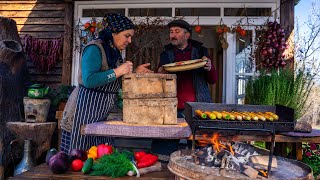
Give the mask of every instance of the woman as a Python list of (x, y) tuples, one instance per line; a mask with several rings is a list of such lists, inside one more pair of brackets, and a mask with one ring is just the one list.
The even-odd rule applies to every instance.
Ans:
[[(80, 149), (85, 150), (89, 149), (92, 145), (96, 145), (104, 143), (112, 143), (110, 137), (88, 136), (81, 135), (80, 130), (81, 126), (87, 124), (96, 122), (106, 117), (114, 105), (114, 101), (121, 86), (121, 76), (133, 72), (133, 64), (129, 61), (123, 62), (123, 61), (120, 51), (125, 50), (127, 46), (131, 43), (131, 39), (134, 34), (134, 25), (130, 19), (120, 14), (113, 13), (105, 16), (103, 19), (104, 30), (99, 33), (99, 40), (86, 47), (83, 52), (81, 63), (81, 71), (80, 75), (82, 76), (79, 90), (71, 133), (65, 130), (62, 130), (62, 134), (61, 151), (68, 152), (72, 149)], [(146, 68), (150, 64), (144, 64), (137, 67), (136, 72), (153, 72)]]

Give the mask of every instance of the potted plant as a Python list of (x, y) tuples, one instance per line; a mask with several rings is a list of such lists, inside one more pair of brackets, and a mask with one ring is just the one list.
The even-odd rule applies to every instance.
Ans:
[(53, 106), (57, 108), (58, 111), (63, 111), (66, 103), (70, 95), (75, 87), (74, 86), (66, 85), (61, 84), (61, 85), (57, 86), (59, 87), (55, 89), (50, 89), (49, 93), (49, 97), (51, 100)]

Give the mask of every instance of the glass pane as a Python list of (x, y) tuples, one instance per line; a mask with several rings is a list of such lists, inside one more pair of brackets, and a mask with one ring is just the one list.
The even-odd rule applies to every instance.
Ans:
[(123, 15), (125, 15), (125, 9), (83, 9), (83, 16), (81, 17), (104, 17), (105, 14), (112, 13), (119, 13)]
[(271, 8), (224, 8), (224, 16), (271, 16)]
[(244, 102), (245, 96), (245, 92), (246, 84), (248, 79), (252, 77), (250, 76), (241, 76), (237, 75), (236, 78), (236, 89), (235, 96), (237, 100), (236, 103), (241, 104), (245, 103)]
[(146, 16), (166, 16), (171, 17), (172, 15), (172, 8), (132, 8), (130, 9), (129, 10), (129, 16), (141, 17)]
[(220, 16), (220, 8), (176, 8), (175, 11), (175, 15), (178, 16)]
[(244, 36), (242, 36), (237, 33), (236, 38), (236, 73), (252, 73), (253, 71), (253, 63), (251, 59), (252, 59), (252, 32), (250, 31), (246, 31), (246, 35)]

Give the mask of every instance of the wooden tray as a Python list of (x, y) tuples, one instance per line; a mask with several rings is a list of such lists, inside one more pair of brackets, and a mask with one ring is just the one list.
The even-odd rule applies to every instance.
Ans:
[(194, 60), (182, 61), (168, 64), (164, 65), (163, 64), (164, 69), (168, 72), (174, 72), (185, 71), (199, 68), (204, 67), (207, 62), (208, 59), (196, 59)]

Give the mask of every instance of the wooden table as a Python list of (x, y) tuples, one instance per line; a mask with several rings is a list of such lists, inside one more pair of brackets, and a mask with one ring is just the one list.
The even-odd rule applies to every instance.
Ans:
[(38, 166), (37, 166), (30, 170), (14, 177), (13, 177), (9, 179), (18, 180), (34, 179), (45, 180), (59, 180), (63, 179), (72, 180), (84, 180), (88, 179), (107, 180), (130, 180), (134, 179), (145, 180), (167, 180), (174, 179), (174, 174), (172, 174), (164, 165), (164, 170), (159, 172), (155, 172), (143, 175), (139, 178), (126, 176), (125, 177), (117, 178), (113, 178), (106, 176), (93, 176), (85, 175), (80, 172), (75, 172), (67, 171), (66, 173), (62, 174), (53, 174), (49, 168), (46, 164), (42, 164)]
[[(187, 124), (184, 119), (178, 119), (179, 124), (177, 125), (152, 126), (140, 125), (130, 125), (123, 123), (115, 123), (115, 121), (121, 121), (121, 117), (117, 117), (109, 120), (112, 121), (104, 121), (86, 125), (82, 127), (82, 134), (86, 135), (107, 136), (123, 137), (136, 138), (141, 137), (150, 138), (173, 139), (192, 139), (192, 134), (191, 130)], [(275, 154), (285, 157), (288, 146), (292, 146), (295, 152), (293, 157), (289, 157), (299, 160), (302, 160), (302, 142), (316, 143), (320, 143), (320, 130), (313, 129), (311, 133), (290, 132), (278, 134), (275, 137), (276, 146), (275, 147)], [(236, 141), (258, 141), (269, 142), (271, 141), (271, 137), (267, 135), (252, 135), (247, 133), (247, 134), (244, 133), (240, 135), (233, 135), (222, 137), (221, 136), (221, 140)], [(201, 133), (196, 136), (196, 140), (203, 140), (203, 136)]]

